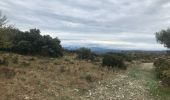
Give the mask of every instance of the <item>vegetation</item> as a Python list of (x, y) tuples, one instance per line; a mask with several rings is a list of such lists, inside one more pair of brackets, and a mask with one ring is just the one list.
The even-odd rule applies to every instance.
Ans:
[[(130, 96), (132, 97), (136, 95), (134, 92), (139, 92), (138, 95), (140, 95), (146, 92), (144, 88), (150, 90), (152, 96), (159, 96), (159, 98), (169, 98), (169, 96), (163, 94), (170, 94), (169, 87), (166, 92), (160, 85), (158, 80), (154, 76), (156, 72), (158, 78), (161, 79), (163, 84), (170, 86), (170, 59), (165, 57), (157, 59), (154, 63), (155, 68), (155, 73), (152, 69), (153, 63), (145, 63), (148, 62), (153, 62), (153, 59), (160, 55), (141, 53), (108, 53), (103, 56), (94, 54), (90, 49), (86, 48), (81, 48), (76, 51), (72, 51), (66, 50), (64, 51), (58, 38), (53, 38), (48, 35), (41, 35), (40, 29), (31, 29), (28, 31), (22, 31), (14, 27), (6, 26), (7, 21), (7, 17), (0, 13), (0, 79), (0, 97), (5, 100), (13, 98), (17, 100), (20, 99), (26, 100), (24, 99), (53, 99), (60, 98), (61, 100), (65, 99), (69, 100), (77, 100), (82, 99), (81, 97), (89, 92), (90, 96), (85, 97), (93, 97), (90, 95), (96, 95), (91, 93), (91, 89), (96, 88), (99, 84), (99, 89), (101, 92), (106, 92), (108, 88), (120, 89), (118, 91), (122, 91), (128, 93), (130, 90)], [(170, 29), (166, 29), (156, 33), (156, 37), (158, 42), (165, 45), (165, 47), (170, 48)], [(118, 77), (113, 79), (115, 75), (113, 70), (109, 70), (112, 68), (127, 69), (128, 72), (120, 71)], [(126, 62), (131, 65), (131, 68), (127, 68)], [(127, 95), (120, 93), (123, 98), (127, 96)], [(37, 56), (31, 56), (34, 55), (41, 55), (41, 57)], [(101, 67), (100, 68), (101, 64), (107, 67)], [(53, 58), (43, 57), (44, 56), (48, 56)], [(62, 57), (58, 59), (54, 57)], [(9, 51), (7, 52), (1, 52), (3, 51)], [(140, 88), (143, 91), (139, 91)], [(118, 98), (117, 93), (115, 93)], [(96, 62), (89, 62), (94, 61)], [(135, 65), (138, 64), (139, 66)]]
[(77, 55), (78, 53), (77, 57), (78, 59), (87, 60), (94, 60), (95, 58), (94, 52), (93, 54), (92, 51), (90, 49), (86, 48), (81, 48), (77, 50)]
[(126, 64), (125, 66), (124, 60), (121, 56), (113, 55), (108, 55), (108, 54), (104, 56), (102, 64), (104, 66), (106, 66), (114, 68), (115, 66), (115, 68), (118, 67), (116, 68), (126, 69)]
[[(108, 69), (104, 68), (99, 68), (100, 64), (94, 64), (91, 62), (84, 60), (79, 60), (75, 59), (77, 55), (65, 55), (64, 57), (60, 58), (38, 57), (39, 56), (21, 55), (13, 53), (1, 52), (0, 52), (0, 56), (1, 58), (5, 58), (9, 62), (8, 66), (4, 64), (0, 66), (0, 95), (2, 100), (7, 100), (7, 98), (11, 99), (12, 98), (17, 100), (20, 99), (25, 100), (25, 98), (33, 99), (37, 100), (44, 99), (52, 99), (64, 98), (74, 100), (80, 100), (79, 96), (85, 95), (90, 89), (95, 88), (95, 83), (97, 83), (107, 77), (113, 77), (114, 75), (113, 71), (109, 71)], [(18, 60), (13, 60), (16, 58)]]
[(166, 30), (162, 30), (159, 32), (154, 33), (156, 34), (156, 38), (157, 40), (160, 44), (164, 44), (165, 47), (170, 48), (170, 29), (169, 28)]
[(154, 62), (154, 64), (156, 72), (158, 78), (162, 80), (163, 84), (168, 85), (170, 86), (170, 66), (169, 68), (170, 64), (170, 59), (160, 58), (158, 59)]
[(20, 31), (20, 30), (10, 26), (2, 26), (6, 23), (6, 19), (7, 20), (5, 16), (3, 17), (0, 16), (0, 26), (1, 24), (0, 31), (0, 50), (6, 51), (10, 51), (15, 52), (22, 54), (37, 54), (45, 56), (57, 57), (61, 57), (63, 56), (63, 52), (62, 47), (60, 44), (60, 40), (57, 38), (52, 38), (51, 36), (47, 35), (42, 36), (40, 33), (41, 33), (39, 29), (31, 29), (28, 31), (24, 31), (26, 32)]
[(0, 49), (6, 51), (11, 51), (16, 52), (22, 54), (39, 54), (45, 56), (59, 57), (63, 56), (63, 52), (62, 47), (60, 44), (60, 40), (57, 38), (53, 38), (48, 35), (43, 36), (41, 35), (40, 34), (40, 30), (38, 29), (30, 29), (29, 31), (23, 32), (17, 29), (9, 27), (5, 27), (0, 29), (0, 33), (3, 39), (1, 39), (1, 42)]
[[(154, 63), (156, 69), (157, 77), (161, 79), (164, 85), (165, 84), (170, 86), (170, 66), (169, 68), (170, 64), (170, 59), (166, 57), (161, 58), (157, 59)], [(161, 44), (164, 44), (165, 47), (170, 48), (170, 30), (169, 28), (166, 30), (161, 30), (160, 32), (156, 32), (156, 37), (157, 41)]]
[[(130, 66), (133, 67), (129, 69), (128, 73), (129, 75), (127, 76), (134, 78), (134, 81), (137, 82), (138, 85), (143, 84), (147, 89), (147, 90), (154, 99), (152, 100), (169, 100), (170, 96), (170, 88), (168, 87), (166, 87), (160, 84), (160, 80), (157, 78), (155, 74), (156, 74), (154, 68), (151, 67), (153, 67), (152, 63), (147, 63), (143, 64), (144, 63), (140, 64), (135, 65), (137, 64), (133, 65), (135, 66)], [(134, 84), (133, 86), (135, 87)], [(147, 99), (150, 100), (152, 99)], [(146, 98), (146, 95), (145, 96)]]

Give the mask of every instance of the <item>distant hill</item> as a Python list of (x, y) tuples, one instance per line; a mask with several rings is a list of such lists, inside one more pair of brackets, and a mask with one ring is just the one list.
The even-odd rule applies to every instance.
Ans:
[[(153, 51), (139, 50), (124, 50), (114, 49), (110, 49), (102, 47), (86, 47), (92, 50), (94, 52), (98, 54), (103, 54), (109, 52), (120, 53), (124, 52), (122, 53), (141, 53), (154, 54), (152, 53), (157, 54), (164, 54), (167, 52), (165, 51)], [(70, 50), (76, 50), (80, 48), (81, 47), (75, 46), (66, 46), (63, 48)]]
[[(92, 50), (94, 52), (98, 54), (103, 54), (108, 52), (112, 52), (121, 53), (122, 51), (123, 50), (118, 50), (110, 49), (99, 47), (86, 47)], [(80, 48), (81, 47), (77, 47), (69, 46), (68, 47), (64, 47), (65, 49), (72, 50), (76, 50)]]

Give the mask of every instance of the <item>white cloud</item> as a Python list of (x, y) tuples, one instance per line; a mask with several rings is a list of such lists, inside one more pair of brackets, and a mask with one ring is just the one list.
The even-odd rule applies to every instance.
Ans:
[[(107, 0), (49, 0), (51, 1), (43, 0), (0, 0), (0, 8), (8, 17), (10, 21), (10, 24), (13, 24), (20, 28), (24, 30), (28, 30), (30, 28), (40, 28), (44, 32), (48, 32), (42, 34), (46, 34), (48, 33), (53, 36), (57, 36), (62, 39), (62, 43), (67, 42), (66, 40), (71, 39), (71, 41), (75, 41), (79, 42), (81, 40), (88, 40), (84, 44), (88, 45), (93, 44), (100, 45), (108, 47), (107, 43), (103, 43), (102, 41), (108, 41), (114, 44), (108, 46), (114, 48), (114, 45), (122, 47), (124, 44), (124, 48), (151, 49), (164, 49), (163, 46), (158, 45), (155, 40), (153, 33), (160, 30), (168, 27), (170, 22), (170, 10), (169, 12), (170, 6), (170, 1), (168, 0)], [(126, 43), (130, 43), (130, 46), (125, 45)], [(100, 41), (102, 42), (92, 43), (95, 41)], [(119, 44), (121, 40), (124, 43)]]

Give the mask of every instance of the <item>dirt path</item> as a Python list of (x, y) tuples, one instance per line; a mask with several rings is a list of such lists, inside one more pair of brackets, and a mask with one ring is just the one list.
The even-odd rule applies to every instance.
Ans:
[(142, 64), (138, 64), (134, 65), (127, 70), (126, 73), (118, 73), (115, 78), (111, 78), (111, 77), (103, 81), (98, 83), (96, 89), (90, 90), (89, 91), (86, 96), (82, 97), (82, 100), (154, 100), (150, 94), (149, 89), (146, 85), (149, 79), (148, 75), (151, 75), (152, 73), (153, 67), (153, 63), (144, 63)]

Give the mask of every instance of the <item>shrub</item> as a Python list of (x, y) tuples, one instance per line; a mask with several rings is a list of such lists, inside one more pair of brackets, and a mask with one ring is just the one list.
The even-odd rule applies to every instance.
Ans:
[(164, 70), (162, 73), (162, 83), (167, 85), (170, 86), (170, 69), (168, 70)]
[(90, 82), (94, 82), (98, 80), (100, 78), (97, 74), (93, 73), (87, 73), (82, 76), (80, 76), (80, 79), (83, 79), (90, 83)]
[(110, 52), (108, 53), (107, 54), (107, 55), (111, 55), (120, 57), (125, 61), (131, 62), (132, 60), (132, 56), (125, 53), (116, 53)]
[(92, 53), (92, 51), (90, 49), (86, 48), (79, 48), (81, 49), (77, 50), (78, 56), (77, 57), (78, 59), (87, 60), (94, 60), (95, 56), (94, 57), (94, 53)]
[(126, 66), (122, 57), (113, 55), (105, 55), (103, 59), (102, 64), (104, 66), (112, 67), (112, 68), (116, 67), (122, 69), (126, 69)]
[(87, 74), (85, 77), (86, 81), (89, 82), (95, 82), (98, 78), (98, 77), (92, 74)]
[(48, 36), (43, 36), (43, 40), (44, 44), (45, 45), (41, 46), (41, 51), (40, 49), (41, 54), (45, 56), (58, 57), (62, 57), (63, 55), (63, 49), (61, 45), (60, 44), (60, 40), (58, 38), (54, 38), (54, 39), (47, 35)]
[(28, 41), (21, 41), (15, 46), (15, 50), (20, 53), (23, 54), (28, 54), (31, 50), (32, 46), (31, 48), (31, 43)]
[(160, 59), (155, 60), (154, 64), (157, 77), (162, 80), (162, 83), (167, 85), (170, 86), (170, 59), (162, 58), (158, 58)]
[(163, 78), (163, 72), (166, 70), (170, 69), (169, 65), (170, 67), (170, 60), (164, 58), (160, 58), (156, 60), (155, 60), (154, 64), (156, 73), (158, 78)]
[(28, 31), (23, 32), (18, 29), (16, 29), (12, 27), (8, 27), (6, 28), (0, 28), (0, 36), (1, 34), (0, 41), (0, 50), (9, 51), (18, 52), (16, 53), (25, 54), (37, 54), (45, 56), (58, 57), (62, 57), (63, 55), (63, 49), (58, 38), (52, 38), (52, 37), (48, 35), (44, 35), (44, 36), (40, 34), (40, 30), (38, 29), (31, 29)]

